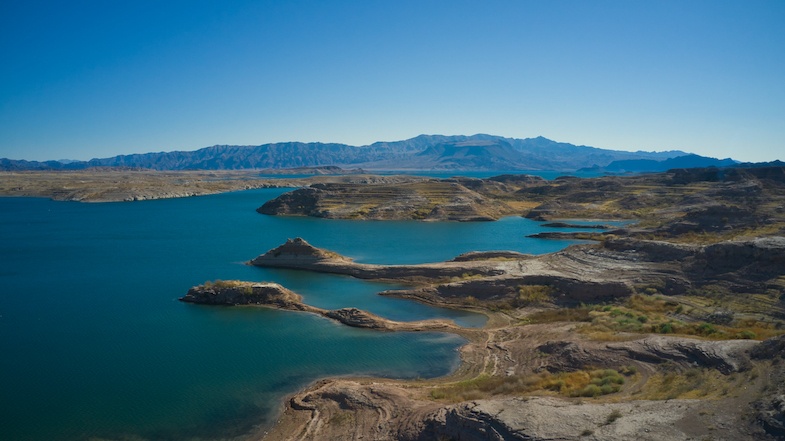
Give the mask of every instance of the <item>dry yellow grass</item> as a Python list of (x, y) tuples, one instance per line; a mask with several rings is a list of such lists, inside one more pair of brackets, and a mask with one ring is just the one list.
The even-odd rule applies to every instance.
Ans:
[(551, 394), (575, 397), (595, 397), (619, 392), (626, 381), (625, 377), (637, 378), (636, 370), (632, 367), (623, 367), (618, 370), (612, 369), (602, 369), (584, 370), (554, 374), (545, 372), (540, 374), (527, 376), (491, 376), (484, 374), (472, 379), (433, 388), (430, 393), (430, 399), (448, 402), (457, 402), (480, 399), (496, 396), (510, 396), (528, 394)]
[(755, 369), (750, 371), (725, 375), (716, 370), (703, 368), (692, 368), (685, 371), (681, 371), (666, 368), (664, 372), (659, 372), (651, 376), (636, 397), (640, 399), (657, 400), (678, 399), (718, 399), (749, 386), (759, 376)]
[(504, 200), (505, 204), (509, 206), (512, 209), (519, 212), (526, 212), (532, 209), (541, 204), (541, 202), (531, 201)]

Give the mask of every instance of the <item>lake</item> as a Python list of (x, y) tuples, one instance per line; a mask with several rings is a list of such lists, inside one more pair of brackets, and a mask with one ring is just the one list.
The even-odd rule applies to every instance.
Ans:
[(341, 276), (258, 268), (246, 265), (247, 261), (295, 236), (366, 263), (419, 263), (445, 260), (471, 250), (511, 250), (535, 254), (559, 250), (571, 242), (530, 239), (525, 235), (552, 230), (526, 218), (512, 217), (495, 222), (462, 223), (351, 221), (259, 215), (254, 209), (287, 190), (263, 189), (200, 197), (124, 203), (89, 204), (30, 198), (0, 198), (0, 413), (0, 440), (82, 440), (92, 438), (173, 440), (230, 438), (271, 422), (285, 397), (320, 377), (357, 374), (403, 378), (444, 376), (457, 367), (462, 337), (439, 333), (383, 333), (347, 327), (312, 314), (247, 307), (208, 307), (176, 301), (192, 286), (218, 278), (277, 282), (303, 295), (306, 302), (323, 308), (358, 307), (398, 321), (448, 317), (465, 326), (482, 326), (483, 315), (426, 306), (411, 301), (379, 296), (377, 292), (396, 287)]

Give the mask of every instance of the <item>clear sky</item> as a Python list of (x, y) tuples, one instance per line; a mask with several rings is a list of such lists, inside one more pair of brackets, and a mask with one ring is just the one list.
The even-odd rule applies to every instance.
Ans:
[(785, 160), (785, 1), (666, 1), (484, 1), (438, 0), (344, 1), (204, 1), (200, 0), (66, 1), (0, 0), (0, 157), (34, 160), (103, 158), (120, 154), (195, 149), (216, 144), (255, 145), (278, 141), (337, 142), (358, 145), (411, 138), (420, 134), (490, 134), (519, 138), (543, 136), (559, 141), (623, 150), (683, 150), (708, 156), (752, 161)]

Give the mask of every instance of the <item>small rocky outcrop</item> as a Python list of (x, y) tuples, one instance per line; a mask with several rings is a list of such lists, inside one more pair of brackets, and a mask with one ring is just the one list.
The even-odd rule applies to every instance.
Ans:
[(780, 386), (780, 392), (764, 398), (753, 404), (753, 408), (757, 411), (757, 419), (759, 423), (766, 432), (777, 439), (785, 439), (785, 394)]
[(770, 237), (746, 241), (729, 241), (703, 247), (703, 253), (698, 257), (703, 270), (710, 274), (722, 274), (732, 272), (740, 272), (748, 279), (764, 280), (776, 276), (785, 274), (785, 237)]
[(386, 325), (387, 320), (365, 311), (355, 308), (343, 308), (324, 312), (326, 317), (331, 318), (349, 326), (361, 328), (376, 329), (389, 329)]
[(476, 251), (464, 253), (452, 259), (451, 262), (462, 262), (488, 260), (522, 260), (534, 257), (533, 255), (510, 251), (485, 251), (479, 252)]
[(785, 335), (781, 335), (779, 336), (770, 338), (761, 342), (751, 351), (751, 357), (755, 359), (768, 359), (773, 360), (777, 358), (785, 360)]
[(692, 245), (677, 244), (661, 241), (641, 240), (625, 238), (608, 239), (604, 243), (604, 247), (609, 250), (625, 253), (633, 252), (644, 256), (648, 261), (655, 262), (659, 262), (679, 260), (683, 260), (688, 257), (693, 256), (700, 250), (700, 247)]
[(253, 259), (250, 263), (257, 266), (278, 267), (297, 267), (325, 261), (336, 261), (348, 263), (352, 260), (336, 253), (324, 250), (313, 246), (303, 239), (299, 238), (289, 239), (283, 244)]
[(265, 203), (256, 210), (258, 213), (270, 215), (288, 215), (295, 214), (319, 217), (325, 217), (325, 213), (317, 209), (322, 190), (314, 187), (306, 187), (289, 192)]
[(611, 357), (606, 353), (593, 347), (588, 347), (578, 342), (561, 340), (559, 341), (549, 341), (537, 347), (538, 352), (549, 355), (547, 359), (539, 370), (543, 369), (552, 372), (568, 372), (586, 368), (590, 366), (601, 366), (608, 365)]
[(608, 349), (626, 352), (627, 356), (633, 359), (654, 363), (669, 361), (706, 367), (714, 368), (726, 374), (746, 370), (750, 367), (749, 351), (760, 343), (750, 340), (705, 341), (685, 338), (658, 336), (653, 336), (639, 340), (607, 344)]
[(236, 281), (219, 281), (193, 287), (179, 300), (184, 302), (213, 305), (265, 305), (278, 307), (284, 309), (300, 309), (302, 297), (278, 284), (274, 283), (260, 283)]

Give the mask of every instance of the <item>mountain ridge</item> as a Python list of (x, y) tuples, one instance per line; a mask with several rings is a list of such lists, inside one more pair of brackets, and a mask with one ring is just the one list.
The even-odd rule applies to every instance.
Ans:
[(685, 155), (682, 151), (653, 152), (613, 150), (559, 142), (542, 137), (518, 139), (485, 134), (465, 135), (423, 135), (405, 140), (376, 142), (362, 147), (337, 143), (305, 142), (284, 142), (263, 144), (258, 146), (214, 145), (191, 151), (150, 152), (119, 155), (106, 158), (96, 158), (86, 161), (35, 161), (0, 159), (0, 170), (73, 170), (94, 167), (122, 167), (164, 170), (272, 169), (321, 166), (346, 166), (370, 169), (415, 169), (419, 170), (442, 169), (468, 170), (475, 169), (544, 170), (576, 170), (589, 167), (605, 167), (614, 161), (631, 160), (662, 160)]

